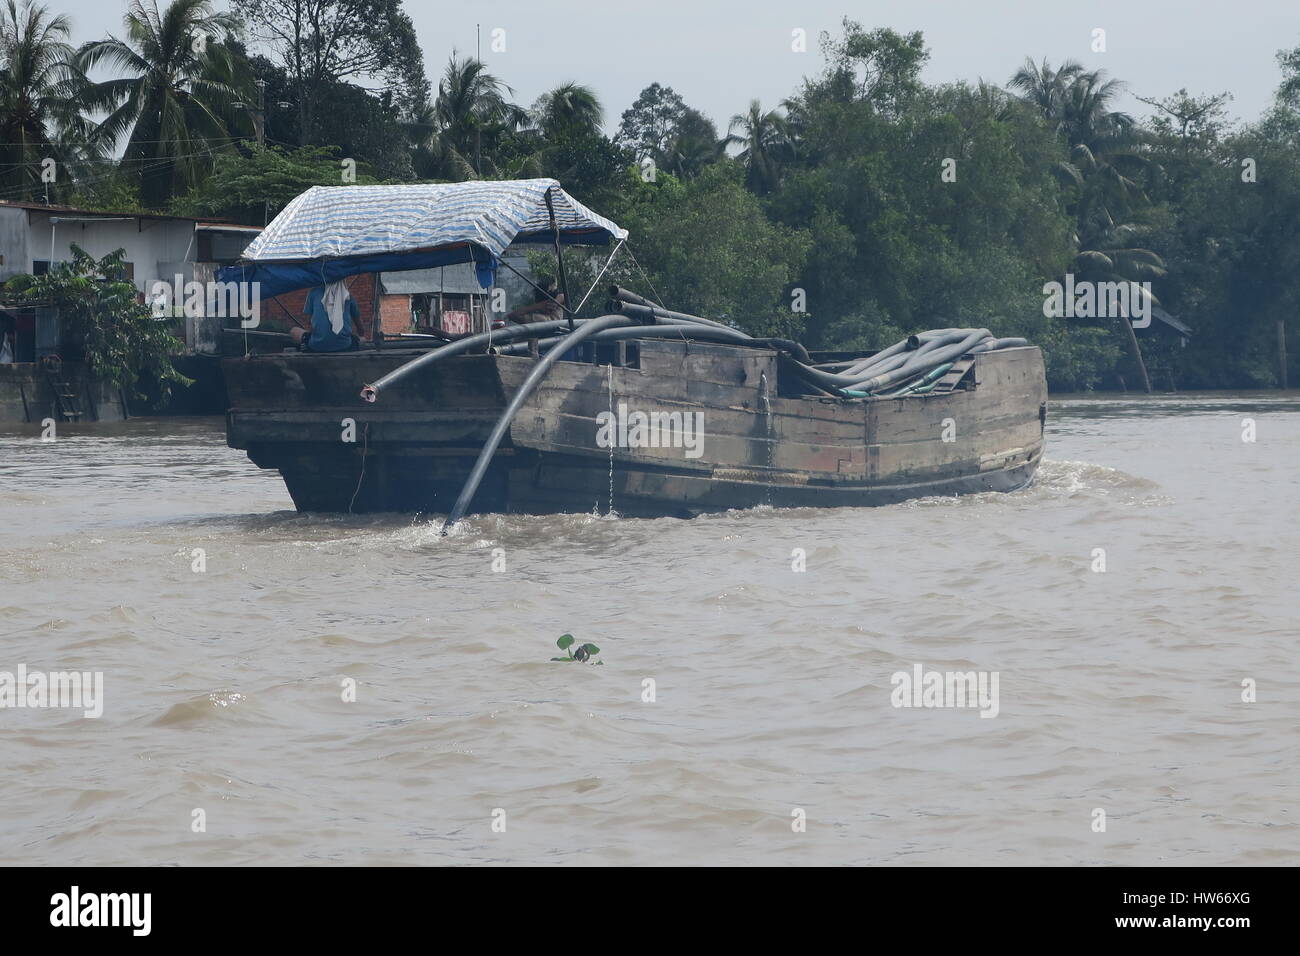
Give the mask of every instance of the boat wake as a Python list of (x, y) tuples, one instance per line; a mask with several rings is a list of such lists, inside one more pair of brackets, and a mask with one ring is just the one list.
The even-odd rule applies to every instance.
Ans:
[(1164, 497), (1158, 494), (1161, 487), (1157, 482), (1127, 473), (1111, 467), (1079, 461), (1045, 459), (1040, 466), (1032, 488), (1055, 495), (1085, 493), (1105, 495), (1114, 494), (1130, 494), (1135, 496)]

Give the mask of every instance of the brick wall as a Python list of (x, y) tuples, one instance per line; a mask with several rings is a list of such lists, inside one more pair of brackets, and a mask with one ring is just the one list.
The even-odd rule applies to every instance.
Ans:
[[(304, 314), (306, 298), (311, 289), (302, 289), (280, 295), (263, 303), (262, 320), (273, 324), (266, 326), (268, 330), (287, 330), (296, 323), (305, 328), (310, 322)], [(358, 306), (360, 315), (355, 333), (364, 340), (369, 340), (374, 310), (374, 294), (376, 275), (362, 274), (348, 278), (348, 289)], [(385, 333), (407, 332), (410, 326), (409, 295), (382, 295), (380, 304), (381, 326)]]
[(383, 294), (381, 298), (380, 306), (381, 328), (385, 334), (395, 334), (410, 331), (411, 327), (410, 295), (404, 294)]

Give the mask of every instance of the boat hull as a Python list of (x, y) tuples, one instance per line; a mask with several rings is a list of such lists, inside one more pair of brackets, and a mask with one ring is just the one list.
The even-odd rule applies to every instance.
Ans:
[[(973, 355), (969, 372), (953, 391), (869, 401), (796, 394), (802, 387), (779, 354), (759, 349), (666, 340), (643, 340), (633, 344), (587, 349), (578, 361), (560, 361), (514, 419), (471, 504), (470, 512), (549, 513), (607, 511), (636, 516), (685, 516), (734, 508), (876, 506), (927, 496), (1015, 490), (1030, 483), (1042, 455), (1047, 392), (1040, 350), (1029, 346)], [(370, 352), (336, 355), (288, 353), (231, 360), (224, 363), (229, 394), (228, 441), (261, 467), (279, 470), (299, 511), (447, 513), (494, 424), (533, 365), (528, 356), (457, 356), (419, 371), (366, 405), (359, 389), (412, 357), (414, 353)], [(637, 414), (674, 427), (637, 431)]]

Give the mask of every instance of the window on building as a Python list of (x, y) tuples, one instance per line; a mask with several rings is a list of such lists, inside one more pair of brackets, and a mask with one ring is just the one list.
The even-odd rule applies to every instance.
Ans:
[[(33, 260), (32, 276), (40, 276), (48, 274), (51, 270), (51, 263), (47, 260)], [(121, 271), (117, 279), (124, 281), (134, 281), (135, 277), (134, 262), (123, 262)], [(60, 264), (56, 260), (55, 265)]]

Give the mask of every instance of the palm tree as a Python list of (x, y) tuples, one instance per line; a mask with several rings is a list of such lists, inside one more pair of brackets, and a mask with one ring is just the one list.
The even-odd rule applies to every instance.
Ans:
[(454, 52), (440, 81), (435, 102), (416, 119), (426, 135), (419, 148), (419, 166), (437, 176), (461, 180), (496, 175), (509, 163), (494, 161), (494, 153), (504, 136), (517, 132), (528, 123), (527, 112), (506, 99), (513, 90), (489, 72), (481, 61), (458, 57)]
[[(736, 144), (743, 147), (736, 157), (746, 166), (746, 185), (754, 192), (761, 195), (771, 192), (779, 185), (782, 168), (793, 156), (793, 142), (786, 117), (779, 110), (763, 111), (759, 100), (754, 99), (747, 113), (732, 116), (725, 144)], [(737, 128), (742, 130), (743, 135), (734, 134)]]
[(1022, 99), (1033, 106), (1065, 142), (1071, 159), (1059, 168), (1085, 195), (1081, 195), (1081, 218), (1088, 219), (1096, 213), (1097, 202), (1108, 202), (1112, 208), (1104, 213), (1112, 221), (1131, 207), (1147, 202), (1136, 176), (1151, 164), (1138, 150), (1142, 140), (1136, 123), (1129, 114), (1109, 109), (1112, 99), (1125, 88), (1123, 82), (1106, 79), (1103, 71), (1086, 71), (1076, 61), (1068, 61), (1055, 71), (1045, 59), (1040, 66), (1030, 60), (1012, 77), (1010, 85), (1023, 93)]
[(1066, 105), (1070, 98), (1070, 90), (1076, 78), (1085, 72), (1081, 63), (1070, 59), (1053, 71), (1047, 58), (1037, 65), (1031, 58), (1027, 58), (1024, 65), (1013, 76), (1009, 85), (1023, 94), (1023, 99), (1035, 106), (1058, 134), (1064, 134)]
[(707, 166), (724, 157), (729, 140), (725, 138), (720, 139), (715, 124), (703, 114), (693, 108), (687, 107), (674, 125), (664, 147), (656, 153), (655, 159), (658, 167), (682, 178), (694, 178)]
[[(48, 182), (42, 182), (43, 162), (49, 158), (66, 171), (80, 159), (73, 142), (84, 142), (89, 129), (75, 96), (76, 72), (73, 62), (74, 51), (68, 42), (71, 24), (65, 15), (51, 16), (47, 7), (24, 0), (21, 9), (14, 0), (7, 0), (0, 16), (0, 198), (36, 199), (46, 193)], [(66, 184), (67, 177), (55, 181)]]
[(126, 75), (100, 82), (87, 82), (82, 95), (85, 108), (107, 114), (93, 131), (92, 142), (111, 148), (128, 138), (122, 161), (139, 170), (142, 200), (146, 206), (160, 207), (181, 190), (196, 183), (217, 152), (233, 149), (234, 134), (249, 132), (248, 113), (240, 113), (234, 104), (252, 102), (252, 76), (246, 62), (217, 38), (231, 36), (238, 28), (238, 21), (228, 14), (214, 12), (209, 0), (175, 0), (161, 13), (155, 0), (132, 0), (124, 20), (126, 39), (113, 37), (85, 44), (76, 56), (83, 74), (106, 64)]
[(683, 132), (670, 139), (658, 163), (663, 170), (683, 178), (694, 178), (707, 166), (717, 161), (725, 154), (726, 140), (719, 140), (715, 137), (697, 133)]
[(603, 121), (604, 111), (597, 95), (592, 88), (573, 82), (567, 82), (540, 96), (533, 107), (532, 118), (539, 130), (549, 139), (567, 133), (579, 135), (599, 134)]
[[(1076, 255), (1072, 267), (1077, 279), (1090, 282), (1142, 282), (1165, 275), (1165, 265), (1159, 254), (1133, 244), (1143, 229), (1131, 220), (1149, 201), (1137, 177), (1152, 164), (1139, 151), (1141, 136), (1131, 115), (1108, 108), (1124, 85), (1118, 81), (1106, 79), (1103, 71), (1086, 71), (1076, 61), (1068, 61), (1054, 71), (1046, 59), (1039, 65), (1028, 59), (1009, 84), (1023, 93), (1023, 99), (1035, 107), (1068, 146), (1070, 160), (1058, 167), (1074, 188), (1074, 197), (1068, 208), (1074, 218)], [(1140, 349), (1130, 321), (1122, 321), (1132, 356), (1148, 393), (1151, 389)], [(1159, 304), (1154, 295), (1149, 296), (1153, 304)]]

